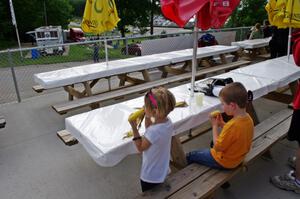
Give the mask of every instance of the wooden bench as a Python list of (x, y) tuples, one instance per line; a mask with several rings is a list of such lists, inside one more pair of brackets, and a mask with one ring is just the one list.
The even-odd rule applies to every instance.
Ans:
[(4, 128), (6, 124), (6, 122), (3, 116), (0, 116), (0, 128)]
[(40, 85), (34, 85), (32, 88), (35, 92), (40, 93), (44, 91), (45, 89)]
[(138, 196), (135, 198), (176, 198), (180, 199), (185, 198), (206, 198), (212, 196), (215, 190), (241, 171), (246, 169), (248, 165), (267, 151), (278, 141), (284, 137), (285, 137), (289, 128), (292, 112), (290, 109), (285, 109), (267, 119), (256, 126), (253, 141), (252, 148), (246, 157), (242, 165), (235, 169), (231, 170), (223, 171), (212, 169), (202, 165), (194, 164), (189, 165), (175, 173), (168, 176), (164, 184), (148, 192), (143, 196)]
[[(191, 72), (173, 76), (172, 76), (154, 81), (136, 85), (108, 92), (103, 93), (96, 95), (78, 99), (71, 101), (61, 103), (51, 106), (55, 111), (60, 114), (64, 114), (72, 110), (87, 106), (93, 106), (93, 108), (98, 108), (100, 103), (102, 107), (109, 101), (113, 100), (113, 103), (117, 103), (126, 100), (131, 99), (135, 97), (143, 95), (145, 92), (151, 88), (164, 85), (168, 85), (169, 87), (179, 85), (190, 81)], [(224, 70), (226, 71), (237, 68), (241, 66), (246, 65), (252, 63), (249, 61), (242, 60), (222, 65), (202, 69), (196, 72), (196, 79), (201, 79), (207, 74), (217, 72)]]

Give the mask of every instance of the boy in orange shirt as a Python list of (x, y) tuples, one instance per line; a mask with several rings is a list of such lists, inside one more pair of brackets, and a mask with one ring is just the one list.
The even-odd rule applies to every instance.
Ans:
[(210, 116), (212, 126), (213, 140), (214, 145), (213, 148), (194, 151), (187, 154), (187, 160), (188, 164), (197, 163), (218, 169), (233, 169), (242, 163), (246, 155), (250, 151), (254, 130), (254, 124), (252, 119), (246, 111), (246, 106), (248, 99), (248, 95), (244, 86), (240, 82), (235, 82), (225, 86), (221, 91), (219, 95), (225, 113), (233, 118), (226, 123), (224, 122), (221, 114), (217, 114), (216, 116)]

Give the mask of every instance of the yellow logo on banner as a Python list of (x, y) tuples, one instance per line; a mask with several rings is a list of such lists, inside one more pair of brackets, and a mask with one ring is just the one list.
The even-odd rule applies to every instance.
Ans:
[(120, 20), (118, 16), (114, 0), (87, 0), (86, 2), (84, 14), (82, 24), (81, 22), (81, 27), (84, 32), (90, 33), (94, 33), (98, 34), (106, 31), (110, 31), (115, 28), (115, 27)]

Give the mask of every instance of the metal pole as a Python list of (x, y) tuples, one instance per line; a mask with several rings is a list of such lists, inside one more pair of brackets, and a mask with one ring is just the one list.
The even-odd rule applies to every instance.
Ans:
[(47, 15), (46, 4), (46, 0), (44, 0), (43, 7), (44, 5), (44, 9), (45, 21), (45, 25), (48, 26), (47, 23)]
[(288, 47), (287, 51), (288, 61), (288, 63), (290, 58), (290, 54), (291, 40), (291, 36), (292, 38), (291, 33), (291, 27), (289, 27), (288, 43)]
[(22, 53), (20, 40), (17, 26), (17, 22), (16, 21), (14, 9), (12, 0), (9, 0), (10, 9), (11, 13), (12, 20), (12, 24), (15, 26), (17, 39), (19, 48), (20, 50), (20, 54), (23, 59), (23, 55)]
[(13, 78), (15, 88), (19, 104), (21, 101), (21, 99), (18, 87), (17, 79), (16, 78), (15, 71), (13, 65), (12, 56), (10, 50), (8, 50), (8, 59), (11, 70), (11, 71)]
[(105, 56), (106, 64), (108, 67), (108, 51), (107, 44), (107, 40), (105, 37)]
[(194, 95), (194, 91), (195, 77), (197, 65), (197, 55), (198, 39), (198, 35), (197, 18), (197, 13), (195, 16), (194, 24), (195, 22), (194, 29), (194, 36), (193, 51), (192, 68), (191, 86), (191, 97), (195, 96)]

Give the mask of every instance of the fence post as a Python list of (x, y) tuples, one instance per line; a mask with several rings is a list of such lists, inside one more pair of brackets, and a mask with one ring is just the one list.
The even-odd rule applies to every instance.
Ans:
[(16, 78), (15, 71), (13, 65), (12, 57), (10, 49), (8, 49), (8, 59), (11, 70), (11, 71), (13, 78), (15, 88), (19, 104), (21, 101), (21, 99), (18, 87), (17, 79)]
[(126, 36), (125, 39), (125, 43), (126, 51), (126, 55), (128, 55), (128, 41)]
[(108, 63), (108, 49), (107, 44), (107, 40), (106, 37), (104, 41), (105, 45), (105, 59), (107, 65)]

